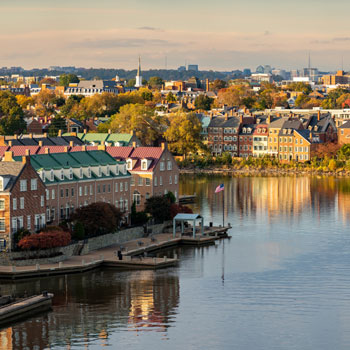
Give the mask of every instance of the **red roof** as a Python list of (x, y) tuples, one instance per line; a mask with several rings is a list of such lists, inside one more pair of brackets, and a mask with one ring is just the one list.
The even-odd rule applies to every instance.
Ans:
[(133, 151), (133, 147), (124, 147), (112, 146), (108, 146), (107, 148), (106, 146), (106, 151), (114, 158), (119, 159), (123, 159), (123, 160), (129, 157), (130, 157), (131, 152)]
[(38, 150), (37, 154), (44, 154), (46, 153), (46, 149), (49, 149), (49, 153), (61, 153), (65, 152), (65, 147), (68, 147), (66, 146), (43, 146)]
[(13, 156), (22, 156), (26, 155), (26, 151), (29, 150), (31, 155), (36, 154), (39, 148), (39, 146), (13, 146), (9, 148), (10, 149), (8, 150), (13, 152)]
[[(138, 159), (132, 171), (151, 171), (154, 169), (162, 155), (164, 150), (160, 147), (138, 147), (134, 149), (129, 158)], [(152, 162), (148, 168), (147, 170), (142, 170), (141, 167), (141, 160), (144, 159), (152, 160)]]
[(5, 153), (5, 151), (7, 151), (9, 147), (10, 146), (0, 146), (0, 157), (3, 157)]

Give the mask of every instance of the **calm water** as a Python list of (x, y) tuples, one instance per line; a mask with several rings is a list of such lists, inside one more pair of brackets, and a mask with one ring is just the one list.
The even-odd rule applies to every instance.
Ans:
[(348, 223), (350, 207), (350, 180), (344, 179), (300, 177), (197, 177), (187, 176), (182, 178), (182, 193), (197, 193), (198, 197), (194, 209), (203, 213), (207, 221), (222, 222), (222, 193), (214, 195), (215, 186), (225, 182), (225, 221), (232, 224), (232, 239), (219, 242), (214, 246), (196, 249), (188, 248), (176, 251), (182, 260), (179, 267), (160, 271), (118, 272), (111, 270), (98, 270), (80, 276), (65, 276), (15, 284), (1, 283), (1, 293), (39, 292), (45, 289), (55, 293), (53, 312), (22, 322), (0, 331), (0, 348), (9, 349), (121, 349), (325, 349), (350, 349), (350, 232)]

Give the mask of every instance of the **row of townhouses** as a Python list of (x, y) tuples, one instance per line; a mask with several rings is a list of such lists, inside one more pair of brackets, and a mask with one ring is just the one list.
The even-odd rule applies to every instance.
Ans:
[(45, 148), (45, 152), (31, 153), (30, 149), (19, 146), (12, 146), (3, 152), (0, 164), (0, 245), (12, 248), (12, 235), (22, 227), (36, 233), (45, 225), (56, 225), (60, 222), (69, 218), (75, 209), (98, 201), (107, 202), (114, 205), (124, 213), (125, 222), (128, 222), (131, 205), (134, 201), (138, 211), (143, 210), (147, 199), (152, 196), (165, 194), (171, 191), (178, 199), (179, 187), (179, 170), (173, 157), (164, 143), (161, 147), (118, 147), (112, 146), (107, 150), (106, 146), (90, 147), (94, 149), (86, 150), (87, 146), (75, 147), (63, 147), (59, 149), (55, 146)]
[(313, 153), (321, 143), (332, 142), (336, 141), (338, 137), (336, 126), (333, 119), (329, 114), (323, 115), (320, 112), (316, 114), (304, 116), (267, 116), (261, 115), (257, 116), (234, 113), (215, 116), (210, 116), (210, 120), (207, 126), (207, 131), (206, 140), (213, 156), (217, 156), (225, 152), (229, 152), (232, 156), (239, 157), (257, 157), (265, 155), (269, 155), (284, 161), (296, 160), (297, 161), (307, 161), (311, 159)]

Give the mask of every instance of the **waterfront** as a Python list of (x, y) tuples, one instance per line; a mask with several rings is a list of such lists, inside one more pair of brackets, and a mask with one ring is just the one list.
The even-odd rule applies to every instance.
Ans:
[(220, 225), (222, 218), (222, 193), (214, 195), (215, 186), (225, 182), (225, 220), (233, 226), (231, 240), (222, 241), (214, 247), (178, 249), (177, 253), (180, 259), (179, 267), (156, 271), (117, 272), (110, 270), (97, 270), (81, 275), (41, 279), (30, 282), (1, 282), (1, 293), (30, 293), (45, 290), (55, 293), (54, 312), (19, 323), (0, 332), (0, 348), (9, 349), (101, 349), (107, 346), (111, 348), (146, 349), (157, 348), (168, 349), (347, 349), (350, 345), (350, 271), (348, 222), (350, 207), (350, 179), (342, 179), (301, 176), (283, 177), (233, 177), (184, 175), (181, 180), (181, 193), (197, 193), (198, 197), (194, 207), (195, 211), (201, 211), (206, 219)]

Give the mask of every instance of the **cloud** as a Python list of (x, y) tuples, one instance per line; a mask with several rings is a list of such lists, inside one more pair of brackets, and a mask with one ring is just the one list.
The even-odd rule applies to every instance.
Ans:
[(149, 26), (142, 26), (144, 27), (140, 27), (136, 28), (139, 30), (148, 31), (154, 31), (161, 32), (165, 31), (163, 29)]
[(332, 41), (337, 42), (339, 42), (350, 41), (350, 37), (336, 37), (332, 39)]
[(92, 39), (94, 40), (89, 39), (78, 42), (72, 43), (68, 47), (75, 48), (79, 47), (82, 48), (98, 48), (102, 49), (115, 48), (128, 48), (160, 46), (169, 46), (173, 47), (181, 45), (179, 43), (161, 39), (153, 39), (133, 38), (128, 39), (114, 39), (100, 40)]

